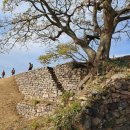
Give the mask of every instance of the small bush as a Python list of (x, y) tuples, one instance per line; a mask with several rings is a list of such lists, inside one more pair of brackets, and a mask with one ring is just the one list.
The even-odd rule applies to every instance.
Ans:
[(31, 125), (31, 130), (35, 130), (39, 127), (39, 123), (34, 121)]
[(129, 74), (127, 76), (130, 80), (130, 74)]
[(65, 107), (68, 103), (71, 96), (72, 98), (74, 95), (74, 93), (66, 91), (67, 92), (64, 92), (61, 98), (61, 101), (64, 105)]
[(62, 108), (56, 112), (58, 113), (54, 115), (53, 120), (55, 125), (55, 129), (58, 130), (60, 129), (65, 130), (73, 130), (73, 129), (75, 125), (75, 120), (81, 109), (80, 103), (77, 101), (75, 101), (68, 106), (64, 108)]

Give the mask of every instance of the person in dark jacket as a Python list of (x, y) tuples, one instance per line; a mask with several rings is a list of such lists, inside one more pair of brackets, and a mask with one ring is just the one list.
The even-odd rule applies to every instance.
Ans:
[(33, 66), (33, 64), (31, 63), (29, 63), (29, 66), (28, 70), (32, 70)]
[(15, 73), (15, 69), (13, 68), (11, 72), (13, 76)]
[(5, 76), (5, 71), (3, 69), (2, 74), (2, 78), (6, 77)]

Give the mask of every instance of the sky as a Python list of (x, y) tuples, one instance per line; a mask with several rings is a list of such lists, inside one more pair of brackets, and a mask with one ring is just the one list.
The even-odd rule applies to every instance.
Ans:
[[(43, 54), (47, 51), (47, 46), (42, 46), (39, 44), (34, 44), (30, 43), (28, 46), (28, 48), (18, 46), (13, 48), (10, 52), (11, 53), (4, 54), (0, 54), (0, 76), (3, 69), (4, 69), (6, 73), (6, 77), (10, 76), (12, 68), (15, 68), (16, 72), (16, 74), (27, 71), (28, 70), (29, 62), (33, 63), (34, 68), (38, 68), (44, 66), (38, 61), (38, 57)], [(111, 50), (110, 51), (110, 55), (111, 57), (116, 56), (130, 55), (130, 40), (129, 40), (125, 37), (121, 39), (123, 40), (117, 42), (113, 41), (112, 42)], [(69, 38), (66, 36), (61, 38), (62, 41), (67, 41), (65, 40)], [(52, 66), (57, 65), (53, 63)], [(1, 3), (0, 4), (0, 9), (1, 7)], [(0, 0), (0, 2), (3, 1), (1, 0)], [(1, 14), (1, 10), (0, 13)], [(2, 17), (1, 15), (0, 16)]]

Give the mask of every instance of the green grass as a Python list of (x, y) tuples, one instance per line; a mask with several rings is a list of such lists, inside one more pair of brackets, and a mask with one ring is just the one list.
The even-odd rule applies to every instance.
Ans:
[(108, 59), (107, 64), (110, 64), (114, 66), (121, 67), (128, 67), (129, 63), (127, 61), (119, 60), (109, 60)]

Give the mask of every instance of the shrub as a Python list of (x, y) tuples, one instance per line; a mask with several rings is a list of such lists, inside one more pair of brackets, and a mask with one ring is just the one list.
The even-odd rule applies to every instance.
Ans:
[(65, 105), (64, 106), (68, 105), (68, 104), (70, 97), (73, 97), (74, 95), (74, 93), (67, 91), (65, 91), (62, 96), (61, 98), (61, 102)]
[(31, 125), (31, 130), (35, 130), (39, 127), (39, 123), (34, 121)]
[(75, 125), (75, 119), (78, 115), (81, 109), (81, 107), (79, 101), (75, 101), (73, 102), (68, 106), (64, 108), (62, 108), (55, 113), (58, 113), (54, 115), (53, 120), (55, 125), (55, 129), (58, 130), (60, 129), (65, 130), (73, 130)]

